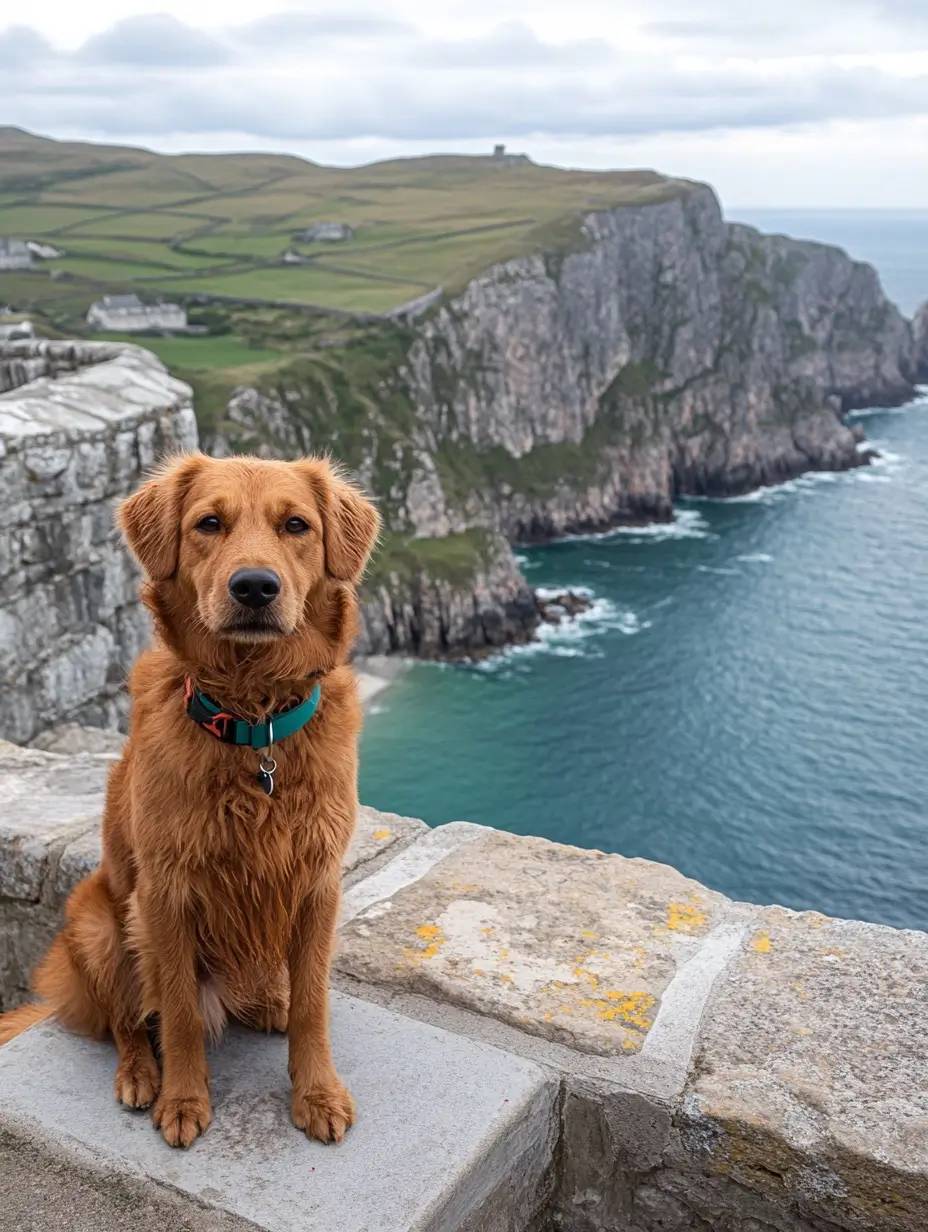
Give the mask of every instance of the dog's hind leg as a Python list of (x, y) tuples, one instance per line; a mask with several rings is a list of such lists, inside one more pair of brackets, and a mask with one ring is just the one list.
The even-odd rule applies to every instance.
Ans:
[(157, 1094), (160, 1083), (158, 1067), (142, 1020), (141, 1001), (133, 957), (127, 947), (124, 929), (102, 868), (77, 885), (66, 903), (66, 926), (37, 970), (34, 981), (36, 991), (51, 1008), (52, 1015), (71, 1031), (99, 1038), (110, 1032), (115, 1040), (119, 1057), (115, 1080), (116, 1098), (130, 1107), (148, 1107)]

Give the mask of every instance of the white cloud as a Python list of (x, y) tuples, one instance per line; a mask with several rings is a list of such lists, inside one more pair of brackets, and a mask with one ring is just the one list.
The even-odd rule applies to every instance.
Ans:
[[(760, 185), (772, 204), (822, 197), (822, 167), (830, 167), (833, 203), (853, 204), (881, 193), (887, 206), (903, 181), (908, 204), (928, 204), (928, 167), (892, 174), (894, 157), (907, 159), (928, 115), (928, 5), (919, 0), (787, 0), (762, 13), (737, 0), (640, 0), (618, 7), (613, 0), (470, 0), (381, 0), (375, 8), (339, 9), (332, 3), (269, 13), (254, 0), (167, 0), (164, 13), (150, 14), (134, 0), (85, 0), (78, 33), (58, 0), (34, 0), (28, 13), (32, 24), (0, 33), (0, 120), (49, 133), (136, 141), (158, 148), (283, 148), (344, 162), (363, 149), (384, 156), (438, 149), (479, 148), (503, 139), (539, 157), (575, 164), (629, 165), (632, 151), (653, 151), (652, 165), (710, 180), (721, 176), (738, 201), (757, 202)], [(873, 180), (873, 159), (888, 172)], [(857, 139), (866, 159), (845, 147)], [(878, 131), (881, 139), (870, 149), (867, 135)]]

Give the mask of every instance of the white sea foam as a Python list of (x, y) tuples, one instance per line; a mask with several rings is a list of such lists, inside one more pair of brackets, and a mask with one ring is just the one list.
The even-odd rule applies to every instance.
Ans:
[(859, 448), (879, 451), (869, 465), (838, 472), (830, 471), (812, 471), (778, 484), (761, 487), (743, 495), (721, 498), (725, 504), (745, 504), (752, 503), (772, 505), (791, 495), (815, 489), (823, 485), (845, 482), (885, 482), (885, 479), (876, 480), (872, 471), (877, 470), (888, 476), (905, 464), (905, 458), (881, 446), (879, 441), (868, 440)]
[(750, 553), (737, 556), (736, 559), (741, 562), (748, 563), (771, 563), (775, 559), (771, 555), (764, 553)]
[(650, 523), (640, 526), (621, 526), (594, 536), (588, 537), (600, 540), (619, 539), (632, 543), (653, 543), (665, 540), (706, 539), (717, 537), (711, 532), (708, 522), (698, 510), (690, 509), (681, 509), (676, 511), (674, 522), (665, 523)]
[(587, 586), (564, 586), (554, 588), (548, 587), (538, 588), (537, 592), (542, 599), (550, 599), (569, 590), (590, 599), (590, 608), (574, 616), (565, 616), (555, 623), (542, 623), (533, 642), (505, 648), (490, 658), (471, 664), (472, 670), (485, 673), (509, 675), (535, 656), (542, 655), (564, 658), (601, 658), (605, 654), (595, 639), (604, 632), (617, 631), (626, 636), (633, 636), (651, 627), (651, 621), (642, 620), (632, 610), (621, 608), (608, 599), (595, 596)]

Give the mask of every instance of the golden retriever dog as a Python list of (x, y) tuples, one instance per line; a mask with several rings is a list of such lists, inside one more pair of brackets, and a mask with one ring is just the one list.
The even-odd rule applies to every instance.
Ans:
[[(156, 644), (140, 656), (131, 673), (132, 716), (126, 750), (110, 772), (103, 823), (102, 866), (73, 890), (66, 907), (66, 923), (33, 977), (39, 1002), (0, 1017), (0, 1044), (47, 1016), (86, 1036), (112, 1035), (118, 1052), (114, 1094), (127, 1107), (152, 1107), (152, 1119), (170, 1146), (188, 1147), (212, 1120), (205, 1043), (231, 1016), (255, 1028), (288, 1033), (292, 1123), (315, 1140), (339, 1142), (354, 1120), (353, 1101), (334, 1068), (328, 1033), (328, 986), (343, 858), (356, 821), (357, 740), (362, 715), (348, 658), (357, 627), (356, 587), (378, 535), (380, 518), (371, 503), (322, 459), (282, 462), (192, 455), (171, 461), (121, 505), (118, 522), (146, 577), (141, 596), (154, 617)], [(148, 1033), (153, 1020), (160, 1034), (160, 1069)]]

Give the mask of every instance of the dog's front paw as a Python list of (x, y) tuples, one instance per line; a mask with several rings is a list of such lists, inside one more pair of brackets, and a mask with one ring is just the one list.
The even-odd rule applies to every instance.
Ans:
[(162, 1093), (155, 1104), (152, 1115), (153, 1124), (159, 1129), (169, 1146), (185, 1148), (189, 1147), (196, 1138), (205, 1131), (210, 1123), (212, 1116), (208, 1095), (173, 1097)]
[(126, 1107), (137, 1109), (149, 1108), (157, 1095), (161, 1084), (161, 1076), (155, 1059), (150, 1051), (146, 1053), (138, 1053), (119, 1061), (116, 1072), (114, 1084), (116, 1099)]
[(297, 1128), (304, 1130), (307, 1136), (325, 1143), (332, 1142), (340, 1143), (349, 1127), (354, 1123), (355, 1115), (352, 1097), (336, 1075), (325, 1084), (317, 1084), (307, 1091), (293, 1090), (291, 1109), (292, 1121)]

